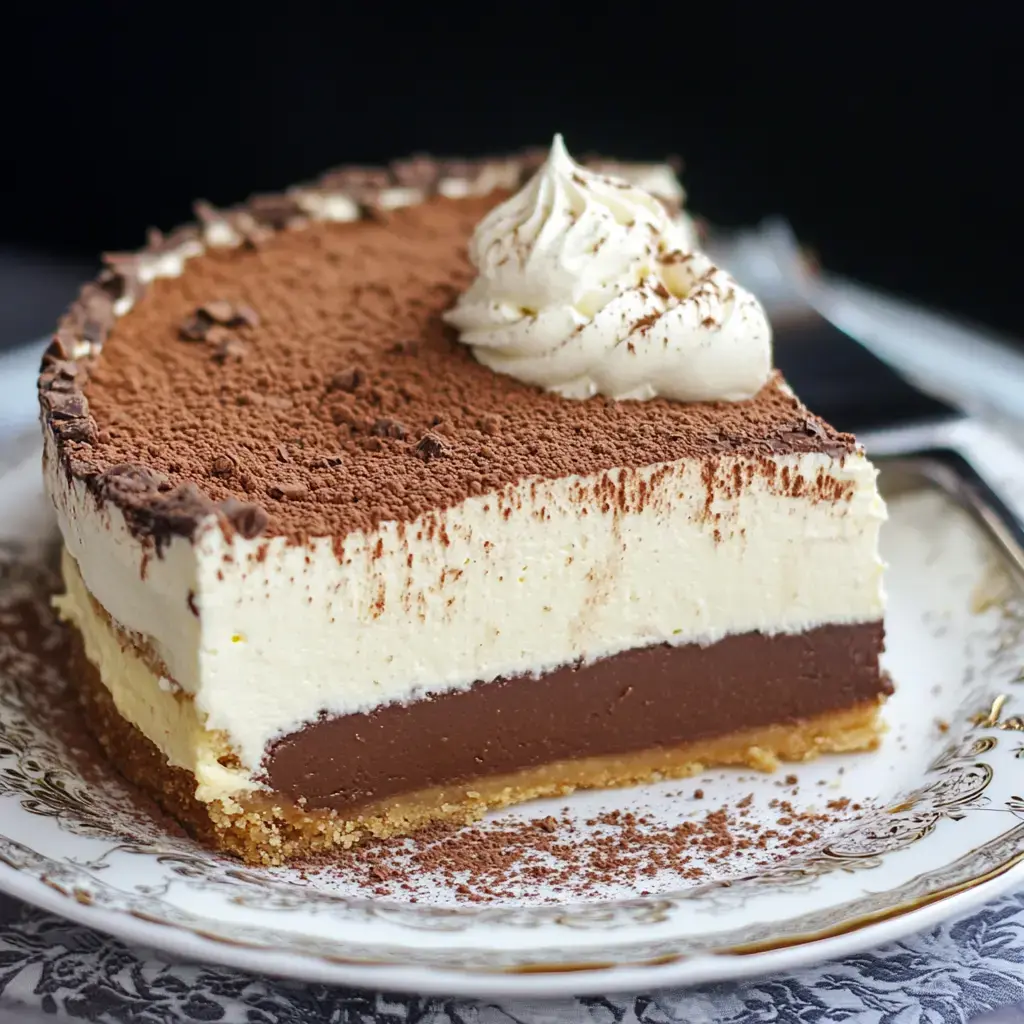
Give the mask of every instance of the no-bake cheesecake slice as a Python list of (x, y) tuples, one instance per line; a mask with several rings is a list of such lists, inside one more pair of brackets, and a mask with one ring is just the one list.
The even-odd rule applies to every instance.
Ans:
[(56, 603), (76, 634), (75, 677), (91, 724), (117, 766), (202, 837), (253, 862), (274, 863), (378, 835), (403, 834), (436, 819), (472, 820), (489, 808), (586, 786), (615, 786), (725, 763), (771, 768), (780, 760), (873, 747), (888, 683), (881, 672), (883, 593), (877, 539), (884, 512), (872, 467), (856, 444), (809, 412), (770, 368), (770, 330), (758, 303), (697, 249), (668, 168), (617, 164), (614, 175), (574, 164), (557, 141), (549, 157), (457, 164), (420, 160), (379, 171), (340, 171), (313, 185), (222, 212), (200, 206), (200, 222), (129, 256), (114, 256), (64, 320), (40, 373), (46, 480), (63, 533), (66, 592)]

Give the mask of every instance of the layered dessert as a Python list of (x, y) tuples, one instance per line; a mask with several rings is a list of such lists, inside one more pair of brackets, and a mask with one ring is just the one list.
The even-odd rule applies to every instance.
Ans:
[(779, 761), (875, 746), (888, 683), (881, 671), (883, 592), (877, 541), (885, 510), (863, 451), (804, 407), (772, 368), (770, 327), (758, 302), (700, 250), (669, 167), (574, 162), (557, 139), (550, 153), (474, 163), (419, 159), (382, 170), (339, 170), (316, 183), (222, 211), (200, 204), (197, 224), (114, 257), (63, 320), (40, 374), (46, 481), (63, 536), (66, 591), (56, 602), (76, 641), (74, 677), (90, 724), (117, 767), (202, 838), (253, 863), (272, 864), (445, 820), (470, 821), (492, 808), (584, 787), (617, 786), (735, 764), (771, 770)]

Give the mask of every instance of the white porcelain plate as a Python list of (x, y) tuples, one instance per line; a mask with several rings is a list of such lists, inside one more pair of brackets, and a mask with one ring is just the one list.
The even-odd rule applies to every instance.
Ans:
[[(521, 819), (567, 814), (585, 848), (590, 821), (611, 810), (631, 810), (657, 824), (698, 821), (718, 805), (738, 806), (752, 793), (744, 821), (781, 833), (779, 798), (791, 801), (796, 817), (828, 806), (846, 808), (815, 828), (820, 836), (790, 849), (780, 839), (756, 867), (744, 856), (704, 863), (699, 879), (661, 871), (639, 879), (627, 872), (583, 898), (542, 881), (490, 902), (468, 904), (446, 883), (417, 878), (417, 903), (404, 894), (378, 896), (365, 885), (333, 873), (251, 869), (170, 833), (132, 802), (124, 786), (109, 771), (85, 769), (69, 751), (58, 712), (66, 682), (29, 643), (0, 645), (0, 889), (133, 942), (192, 959), (220, 962), (255, 971), (378, 989), (484, 996), (576, 994), (694, 982), (767, 972), (877, 944), (969, 907), (1024, 879), (1024, 733), (1015, 714), (1024, 707), (1024, 604), (979, 523), (939, 491), (918, 481), (916, 488), (892, 497), (883, 544), (890, 567), (887, 666), (898, 687), (886, 710), (889, 731), (877, 753), (830, 757), (768, 775), (731, 771), (621, 791), (589, 793), (519, 809)], [(8, 544), (0, 561), (0, 626), (39, 591), (44, 567), (23, 545)], [(47, 643), (60, 641), (50, 626)]]

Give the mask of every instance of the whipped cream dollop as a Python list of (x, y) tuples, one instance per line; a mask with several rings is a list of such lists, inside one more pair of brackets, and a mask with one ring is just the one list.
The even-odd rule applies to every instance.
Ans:
[(599, 393), (617, 399), (647, 399), (659, 396), (681, 401), (740, 400), (756, 395), (771, 373), (771, 329), (758, 300), (696, 248), (687, 218), (674, 218), (657, 198), (632, 183), (588, 170), (572, 161), (559, 135), (555, 137), (548, 160), (521, 191), (491, 211), (478, 225), (470, 244), (470, 258), (479, 275), (445, 317), (483, 365), (570, 398), (583, 399)]

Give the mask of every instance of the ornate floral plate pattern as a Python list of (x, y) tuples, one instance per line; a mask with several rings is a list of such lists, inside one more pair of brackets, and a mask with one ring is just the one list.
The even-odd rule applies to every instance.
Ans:
[[(719, 867), (688, 888), (678, 879), (644, 880), (652, 895), (640, 897), (628, 879), (586, 903), (559, 893), (483, 905), (462, 905), (441, 889), (426, 903), (375, 898), (357, 887), (288, 870), (254, 871), (170, 833), (134, 803), (116, 777), (83, 771), (52, 718), (67, 682), (30, 641), (0, 646), (0, 888), (68, 917), (178, 955), (278, 974), (386, 989), (487, 995), (597, 992), (760, 973), (876, 943), (966, 908), (1022, 876), (1024, 853), (1023, 723), (1014, 716), (1024, 708), (1024, 606), (977, 524), (943, 495), (927, 487), (894, 497), (883, 546), (891, 568), (888, 666), (899, 687), (886, 712), (891, 729), (878, 753), (820, 760), (796, 769), (805, 805), (846, 796), (868, 808), (767, 869), (743, 873)], [(0, 624), (45, 591), (48, 564), (35, 546), (13, 542), (0, 554)], [(671, 821), (680, 820), (679, 782), (570, 797), (569, 810), (581, 823), (603, 809), (638, 809)], [(714, 772), (691, 783), (705, 789), (705, 806), (754, 794), (753, 812), (770, 822), (778, 778)], [(531, 818), (562, 805), (531, 806)], [(43, 634), (48, 645), (61, 643), (52, 627)]]

